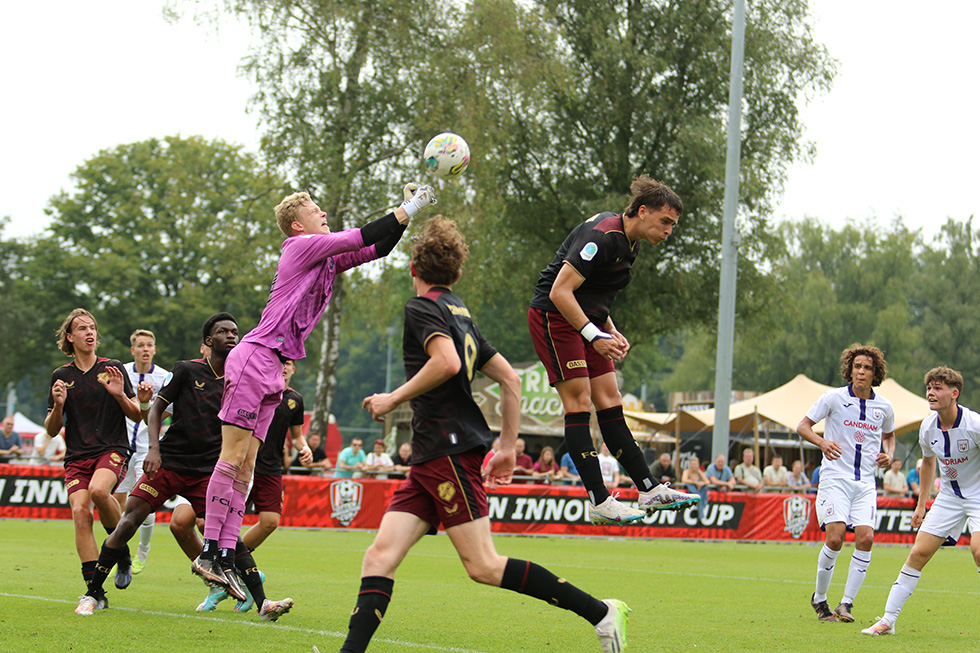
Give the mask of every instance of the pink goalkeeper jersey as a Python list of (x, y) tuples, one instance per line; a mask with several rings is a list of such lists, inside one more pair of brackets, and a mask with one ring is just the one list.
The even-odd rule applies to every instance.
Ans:
[(263, 311), (258, 325), (243, 338), (241, 342), (252, 342), (280, 352), (283, 357), (294, 360), (306, 358), (304, 342), (318, 323), (332, 295), (333, 284), (336, 275), (364, 263), (378, 258), (374, 244), (364, 248), (360, 229), (352, 229), (339, 232), (324, 234), (305, 234), (285, 239), (267, 305)]

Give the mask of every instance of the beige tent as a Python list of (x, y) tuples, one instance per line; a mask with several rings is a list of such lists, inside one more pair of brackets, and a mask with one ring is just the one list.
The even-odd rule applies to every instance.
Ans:
[[(757, 415), (760, 424), (767, 421), (779, 424), (794, 432), (799, 422), (816, 400), (833, 387), (813, 381), (804, 375), (800, 374), (787, 383), (769, 392), (729, 405), (729, 429), (734, 432), (748, 432), (755, 429)], [(928, 403), (925, 399), (910, 392), (891, 379), (886, 379), (879, 389), (882, 395), (892, 401), (896, 413), (895, 432), (899, 435), (918, 428), (921, 421), (929, 412)], [(628, 411), (626, 415), (662, 431), (698, 431), (712, 428), (714, 421), (714, 409), (707, 409), (698, 411), (673, 413), (643, 413)], [(823, 433), (823, 420), (813, 427), (817, 433)]]

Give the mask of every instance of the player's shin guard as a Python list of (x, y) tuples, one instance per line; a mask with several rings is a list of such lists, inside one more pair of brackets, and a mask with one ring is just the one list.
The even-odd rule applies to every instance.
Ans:
[(508, 558), (501, 583), (502, 588), (537, 598), (550, 604), (573, 612), (584, 618), (594, 626), (599, 623), (608, 612), (608, 607), (604, 603), (533, 562)]
[(231, 497), (227, 515), (219, 536), (219, 548), (236, 549), (240, 537), (246, 504), (248, 483), (236, 478), (233, 482)]
[(813, 600), (817, 602), (826, 601), (828, 591), (834, 572), (836, 560), (841, 551), (834, 551), (828, 548), (825, 543), (818, 557), (818, 565), (817, 569), (815, 590)]
[(633, 435), (625, 421), (622, 406), (617, 406), (596, 412), (597, 419), (601, 434), (612, 455), (617, 458), (640, 492), (648, 491), (660, 484), (660, 480), (653, 480), (642, 452), (636, 443)]
[(256, 605), (261, 608), (266, 598), (264, 591), (264, 587), (251, 551), (240, 539), (236, 544), (235, 561), (235, 566), (252, 596)]
[(865, 579), (866, 575), (871, 559), (871, 551), (862, 551), (855, 549), (853, 553), (849, 566), (848, 575), (842, 600), (842, 603), (853, 604), (856, 597)]
[(883, 618), (889, 626), (894, 627), (898, 617), (905, 603), (914, 591), (922, 573), (907, 565), (903, 565), (896, 581), (890, 590), (887, 599)]
[(95, 564), (93, 575), (89, 583), (87, 594), (95, 598), (101, 598), (104, 594), (104, 583), (114, 566), (129, 555), (128, 546), (124, 546), (120, 548), (116, 549), (108, 547), (107, 544), (103, 543), (98, 560)]
[(380, 576), (362, 577), (356, 605), (350, 617), (348, 635), (339, 653), (364, 653), (374, 633), (381, 623), (391, 599), (394, 580)]
[(591, 431), (589, 422), (590, 416), (589, 412), (565, 413), (565, 425), (564, 434), (566, 444), (585, 488), (593, 505), (598, 505), (605, 501), (609, 494), (604, 484), (596, 453), (591, 436)]
[(233, 482), (237, 477), (240, 467), (219, 459), (209, 481), (206, 493), (206, 514), (204, 536), (205, 540), (219, 540), (224, 523), (228, 515), (228, 506), (231, 500)]

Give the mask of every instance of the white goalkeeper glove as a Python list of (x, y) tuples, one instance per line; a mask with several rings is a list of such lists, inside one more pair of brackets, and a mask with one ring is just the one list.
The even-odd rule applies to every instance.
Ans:
[(404, 186), (403, 193), (404, 197), (404, 201), (409, 201), (413, 196), (418, 189), (419, 188), (419, 184), (415, 182), (409, 182)]
[(411, 218), (419, 212), (437, 203), (433, 187), (428, 185), (422, 186), (412, 183), (406, 185), (405, 192), (407, 195), (409, 187), (415, 185), (416, 187), (411, 197), (405, 200), (400, 206), (408, 215)]

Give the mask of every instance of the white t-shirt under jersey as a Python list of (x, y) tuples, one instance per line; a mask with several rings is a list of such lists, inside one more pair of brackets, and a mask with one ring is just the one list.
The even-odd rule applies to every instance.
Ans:
[[(151, 370), (147, 373), (138, 373), (135, 368), (135, 360), (124, 364), (134, 390), (141, 381), (149, 381), (153, 386), (153, 394), (150, 403), (155, 399), (169, 373), (167, 370), (155, 364), (151, 364)], [(134, 451), (138, 453), (146, 453), (148, 449), (148, 425), (142, 421), (138, 423), (126, 418), (126, 425), (130, 443)]]
[(866, 400), (856, 397), (850, 385), (825, 392), (808, 411), (806, 416), (815, 423), (825, 418), (824, 438), (841, 446), (841, 457), (832, 461), (823, 456), (820, 478), (821, 485), (830, 479), (845, 479), (875, 484), (876, 455), (881, 451), (882, 434), (894, 432), (894, 411), (891, 402), (872, 390), (871, 398)]
[(924, 456), (937, 456), (941, 482), (940, 493), (950, 493), (961, 498), (980, 499), (980, 414), (962, 406), (958, 406), (959, 412), (953, 427), (944, 431), (938, 424), (939, 416), (935, 413), (923, 420), (920, 426), (919, 442)]

